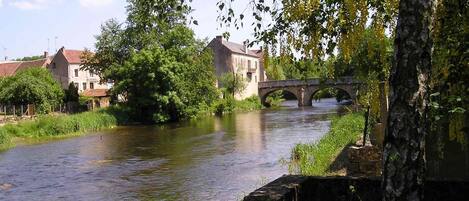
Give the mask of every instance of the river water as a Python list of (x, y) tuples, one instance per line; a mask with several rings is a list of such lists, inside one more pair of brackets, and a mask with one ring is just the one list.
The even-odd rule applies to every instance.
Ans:
[(290, 158), (290, 150), (295, 144), (317, 141), (328, 131), (330, 124), (329, 118), (340, 109), (332, 98), (318, 103), (313, 103), (314, 107), (304, 108), (296, 108), (296, 101), (287, 101), (282, 109), (239, 113), (222, 117), (208, 117), (197, 120), (160, 126), (119, 127), (80, 137), (51, 141), (40, 144), (23, 145), (0, 153), (0, 200), (220, 200), (240, 200), (245, 195), (266, 183), (288, 172), (288, 166), (280, 161)]

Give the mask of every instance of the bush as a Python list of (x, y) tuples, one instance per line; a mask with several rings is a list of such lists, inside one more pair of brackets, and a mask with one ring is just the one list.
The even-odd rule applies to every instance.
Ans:
[(38, 113), (49, 113), (52, 107), (56, 106), (62, 102), (64, 95), (63, 91), (58, 82), (53, 78), (51, 73), (46, 69), (37, 67), (24, 70), (17, 73), (16, 75), (2, 79), (0, 83), (0, 103), (17, 105), (36, 104)]

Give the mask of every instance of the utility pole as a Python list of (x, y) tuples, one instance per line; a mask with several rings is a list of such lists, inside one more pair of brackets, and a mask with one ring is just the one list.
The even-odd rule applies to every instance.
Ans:
[(54, 40), (55, 52), (59, 51), (57, 49), (57, 41), (58, 37), (56, 36), (55, 35)]
[(8, 59), (6, 51), (7, 51), (7, 48), (2, 45), (1, 46), (3, 50), (4, 55), (3, 53), (4, 57), (5, 62), (7, 59)]
[(50, 52), (50, 38), (47, 38), (47, 51)]

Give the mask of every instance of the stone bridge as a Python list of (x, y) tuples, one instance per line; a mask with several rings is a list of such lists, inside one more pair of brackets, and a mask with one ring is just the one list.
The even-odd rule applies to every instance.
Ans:
[(345, 91), (351, 98), (354, 103), (356, 98), (356, 93), (358, 86), (362, 83), (355, 80), (351, 77), (341, 77), (335, 80), (330, 79), (326, 80), (315, 79), (301, 80), (282, 80), (259, 82), (258, 85), (258, 93), (261, 99), (262, 104), (266, 106), (266, 97), (273, 92), (281, 90), (290, 92), (297, 98), (298, 102), (298, 106), (312, 106), (312, 100), (315, 93), (323, 89), (330, 88), (334, 88)]

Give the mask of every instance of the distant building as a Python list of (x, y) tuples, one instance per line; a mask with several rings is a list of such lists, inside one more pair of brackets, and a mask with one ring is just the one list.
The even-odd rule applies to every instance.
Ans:
[(87, 89), (89, 90), (85, 90), (81, 95), (86, 97), (90, 97), (91, 99), (88, 103), (88, 109), (92, 110), (98, 108), (108, 107), (110, 104), (110, 97), (107, 89)]
[(80, 70), (82, 62), (81, 57), (84, 51), (78, 50), (69, 50), (62, 47), (56, 54), (48, 67), (48, 68), (52, 73), (54, 77), (61, 85), (63, 89), (68, 89), (69, 85), (73, 82), (78, 89), (80, 93), (85, 91), (89, 89), (109, 89), (108, 83), (102, 83), (100, 77), (96, 74), (87, 70)]
[[(217, 77), (219, 77), (226, 73), (233, 73), (244, 78), (247, 82), (247, 86), (244, 92), (235, 95), (236, 99), (240, 100), (254, 95), (258, 95), (258, 82), (266, 80), (265, 72), (263, 64), (263, 55), (262, 50), (249, 50), (246, 43), (242, 44), (225, 41), (222, 36), (218, 36), (207, 45), (213, 50), (214, 56), (214, 61)], [(219, 82), (217, 86), (221, 86)]]
[(31, 61), (8, 61), (0, 62), (0, 77), (7, 77), (15, 75), (17, 72), (34, 67), (38, 67), (45, 68), (49, 65), (52, 59), (53, 58), (49, 56), (47, 52), (45, 52), (43, 58), (44, 59), (40, 59)]

